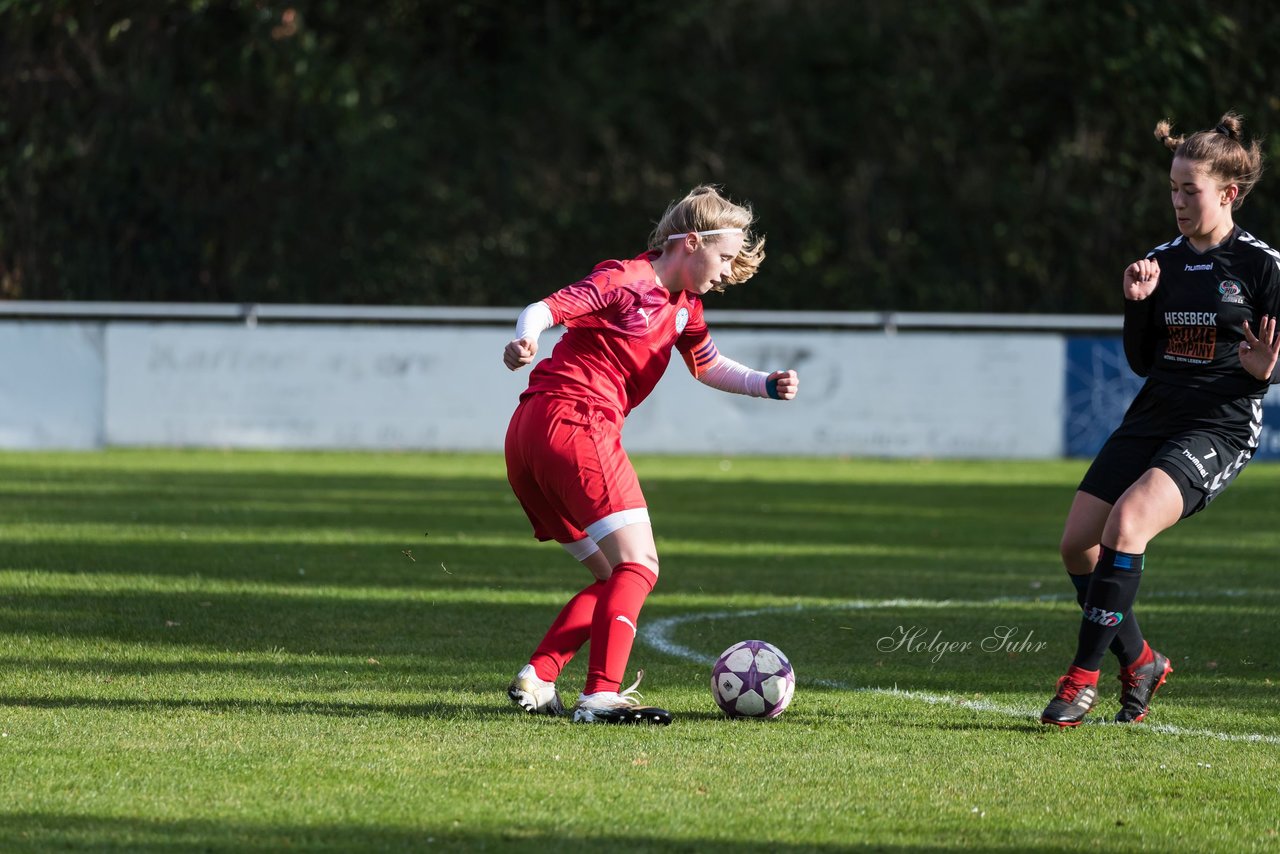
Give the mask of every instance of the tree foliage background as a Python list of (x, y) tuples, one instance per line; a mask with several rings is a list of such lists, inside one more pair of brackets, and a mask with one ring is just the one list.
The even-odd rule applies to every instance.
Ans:
[[(421, 2), (202, 0), (147, 4), (85, 0), (0, 0), (0, 296), (11, 298), (521, 306), (581, 276), (599, 259), (635, 255), (668, 202), (707, 180), (755, 206), (770, 257), (756, 279), (718, 299), (735, 308), (1115, 313), (1122, 266), (1175, 234), (1167, 193), (1168, 154), (1150, 133), (1157, 119), (1172, 116), (1179, 131), (1212, 127), (1227, 108), (1245, 114), (1247, 133), (1263, 136), (1272, 163), (1280, 152), (1280, 18), (1264, 4), (1214, 0), (900, 2), (896, 0), (564, 0)], [(1261, 239), (1280, 244), (1280, 175), (1265, 178), (1236, 217)]]

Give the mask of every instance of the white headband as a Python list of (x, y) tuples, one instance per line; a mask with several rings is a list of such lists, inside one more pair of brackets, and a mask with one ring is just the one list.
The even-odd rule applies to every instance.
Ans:
[(743, 233), (743, 228), (724, 228), (712, 230), (682, 233), (669, 235), (666, 239), (667, 241), (684, 238), (691, 234), (699, 236), (704, 236), (735, 233)]

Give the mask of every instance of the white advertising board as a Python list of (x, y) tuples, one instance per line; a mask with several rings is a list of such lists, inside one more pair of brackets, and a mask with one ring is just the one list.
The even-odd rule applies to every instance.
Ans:
[(833, 455), (882, 457), (1049, 458), (1062, 454), (1063, 340), (1059, 335), (847, 332), (752, 332), (732, 330), (714, 334), (719, 351), (731, 359), (761, 369), (795, 368), (801, 377), (800, 395), (790, 404), (722, 394), (693, 381), (682, 364), (673, 364), (651, 399), (633, 413), (623, 433), (628, 449), (722, 453)]
[(242, 326), (117, 323), (107, 331), (106, 440), (108, 444), (277, 448), (429, 449), (488, 450), (499, 448), (522, 381), (500, 364), (504, 330), (436, 326), (411, 328), (323, 325)]
[[(510, 413), (527, 381), (527, 371), (512, 374), (501, 365), (501, 350), (511, 331), (495, 327), (370, 327), (327, 324), (244, 327), (191, 324), (114, 323), (108, 327), (105, 441), (112, 445), (463, 450), (500, 450)], [(623, 433), (626, 446), (634, 452), (757, 454), (832, 454), (853, 456), (1056, 457), (1062, 453), (1063, 341), (1059, 335), (725, 330), (715, 335), (722, 354), (759, 369), (793, 367), (801, 374), (801, 397), (787, 404), (720, 393), (692, 380), (678, 356), (653, 395), (632, 414)], [(542, 336), (542, 354), (549, 353), (558, 336), (555, 329)]]
[(32, 322), (6, 322), (0, 328), (0, 447), (14, 449), (89, 449), (102, 445), (102, 425), (104, 365), (102, 324), (89, 322)]

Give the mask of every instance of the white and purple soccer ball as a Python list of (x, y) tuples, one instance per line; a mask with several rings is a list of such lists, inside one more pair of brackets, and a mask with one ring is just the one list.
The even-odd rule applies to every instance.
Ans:
[(724, 651), (714, 665), (711, 678), (712, 694), (718, 706), (730, 717), (775, 718), (785, 710), (793, 697), (795, 685), (794, 671), (787, 657), (775, 646), (762, 640), (747, 640), (735, 644)]

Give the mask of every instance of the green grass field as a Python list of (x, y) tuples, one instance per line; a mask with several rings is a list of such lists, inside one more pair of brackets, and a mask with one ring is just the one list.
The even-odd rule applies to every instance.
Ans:
[[(637, 457), (663, 559), (662, 580), (645, 608), (632, 664), (648, 671), (641, 691), (679, 716), (670, 728), (613, 728), (521, 715), (504, 690), (560, 605), (588, 578), (557, 546), (534, 542), (495, 455), (387, 455), (116, 451), (97, 454), (0, 454), (0, 851), (581, 850), (728, 852), (763, 850), (1235, 851), (1280, 849), (1280, 525), (1280, 466), (1256, 463), (1208, 510), (1153, 543), (1138, 605), (1143, 628), (1176, 668), (1144, 725), (1049, 729), (1034, 721), (1073, 652), (1079, 614), (1056, 552), (1061, 523), (1084, 464)], [(793, 706), (774, 722), (724, 720), (709, 697), (709, 661), (733, 641), (766, 638), (789, 654), (800, 678)], [(1106, 662), (1097, 719), (1117, 710), (1114, 660)], [(585, 673), (585, 653), (563, 675), (562, 694), (575, 697)], [(929, 650), (892, 645), (911, 632)], [(1019, 650), (988, 640), (1006, 632)]]

